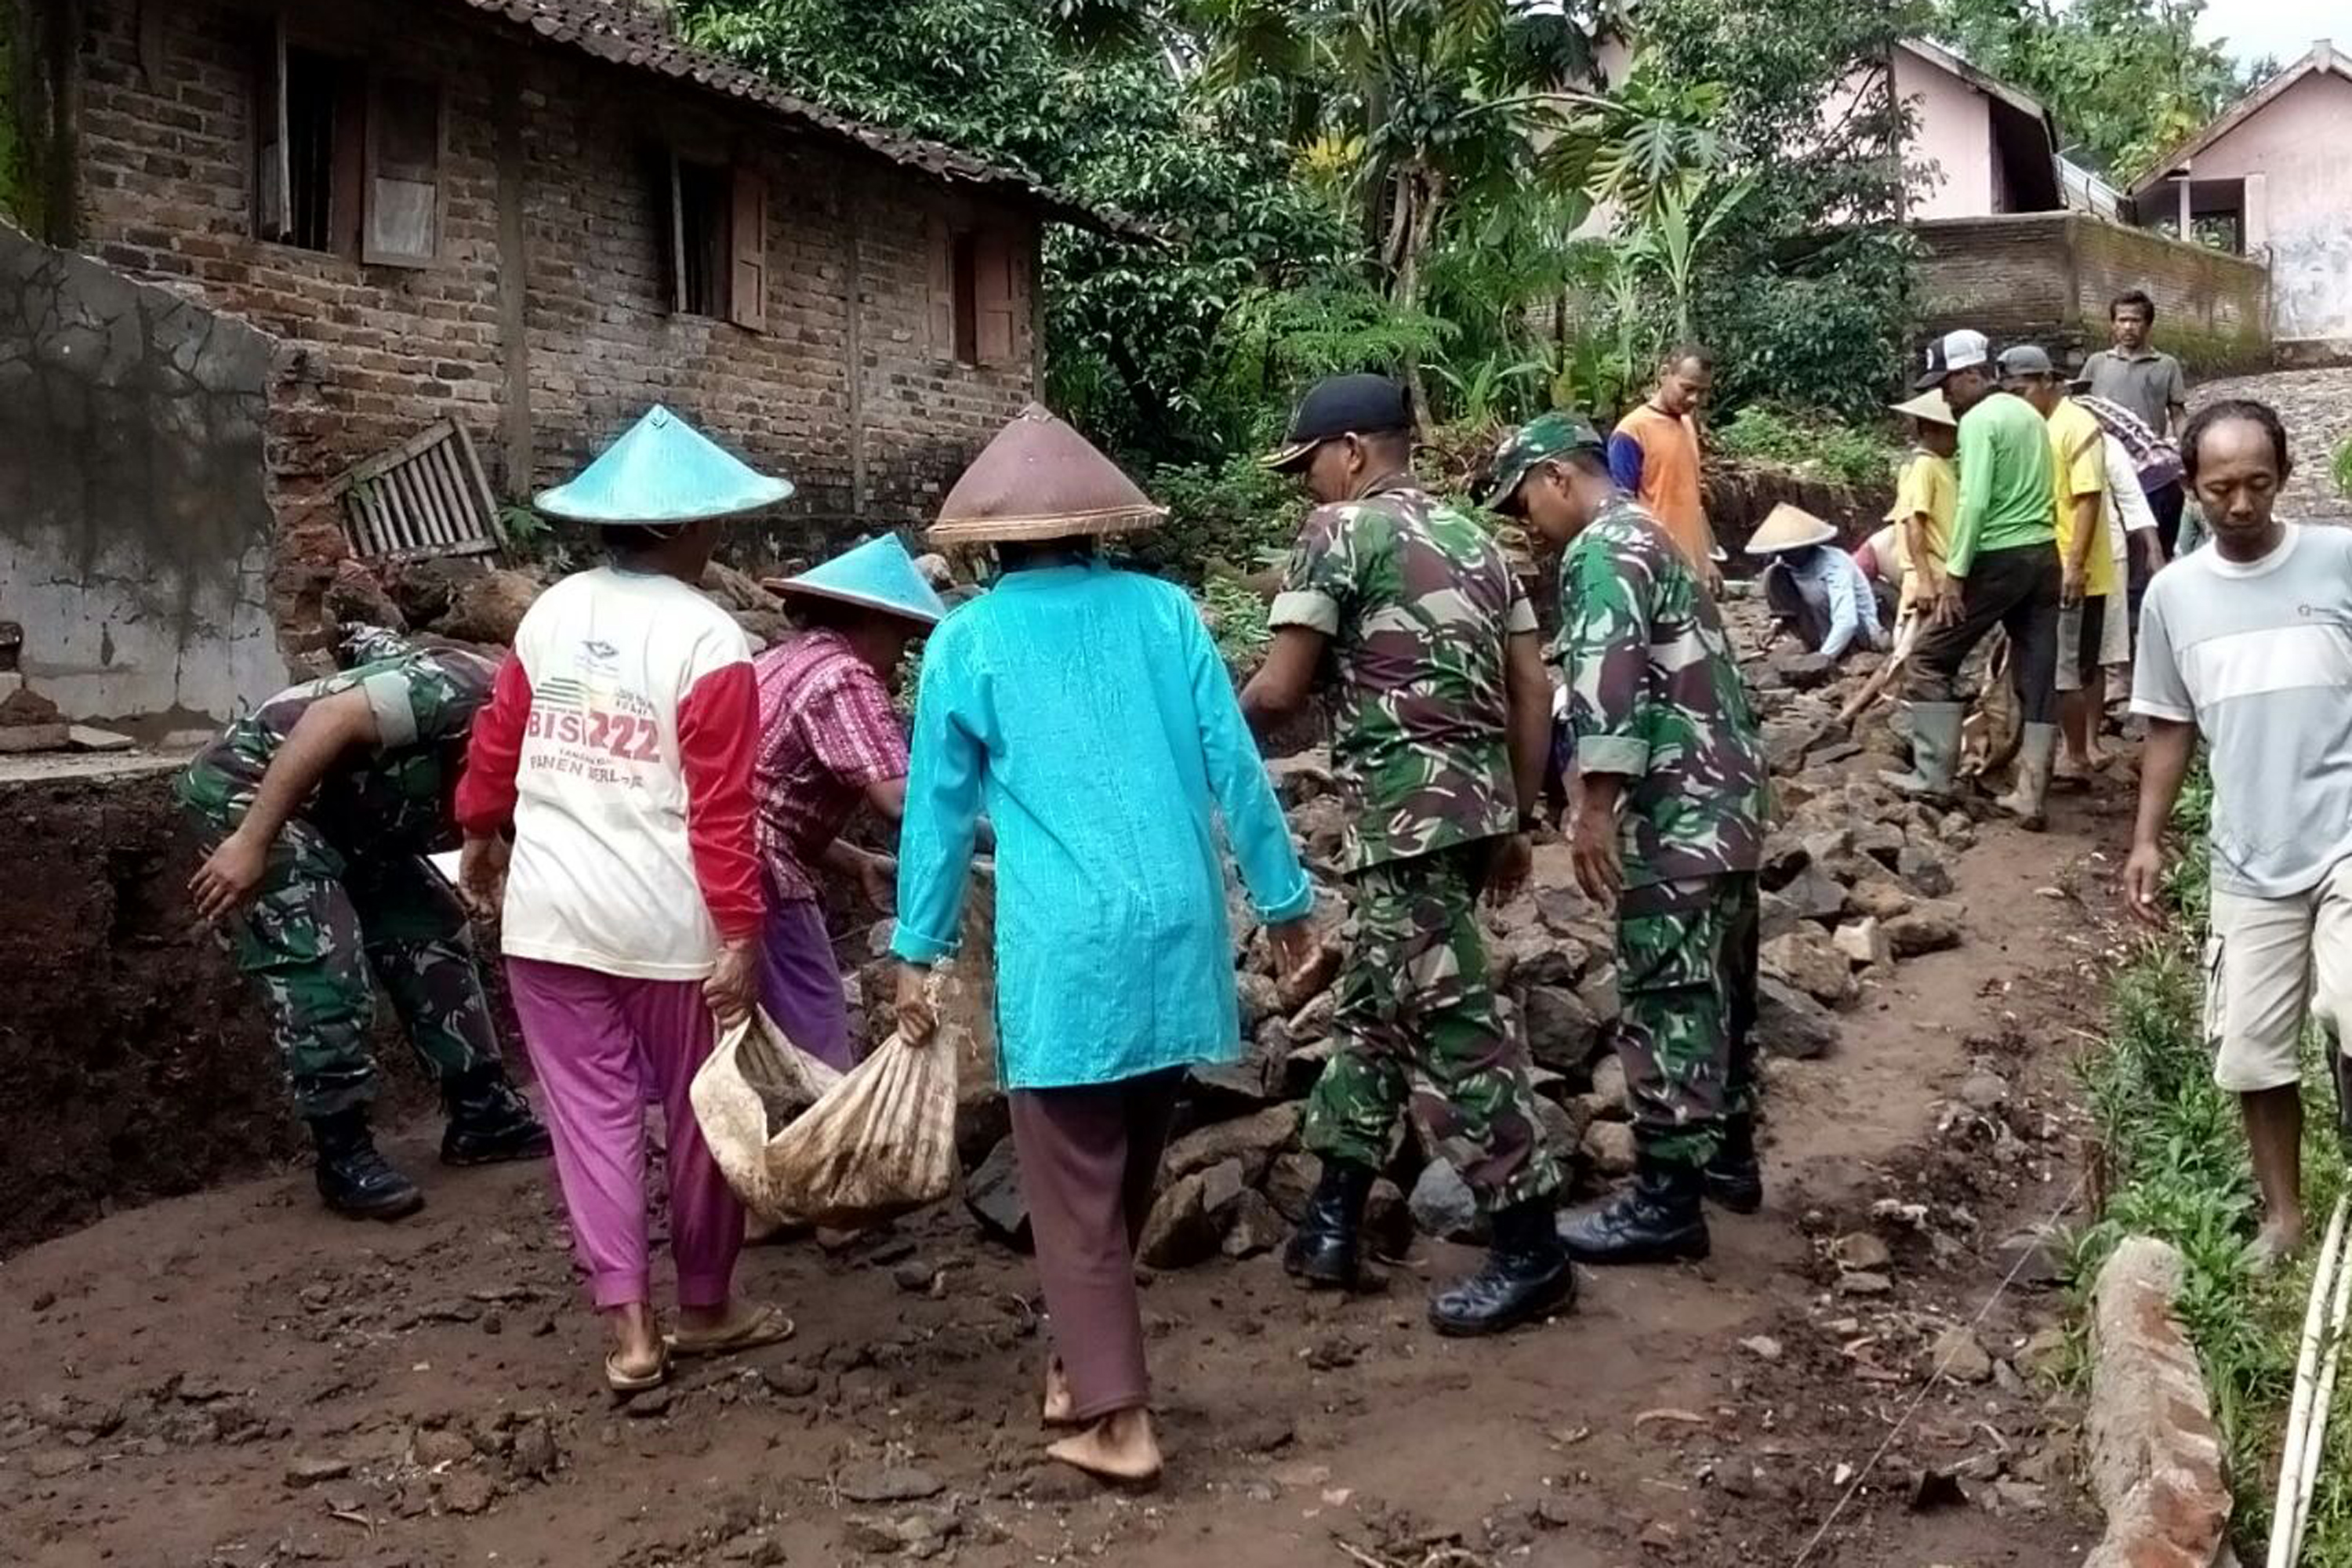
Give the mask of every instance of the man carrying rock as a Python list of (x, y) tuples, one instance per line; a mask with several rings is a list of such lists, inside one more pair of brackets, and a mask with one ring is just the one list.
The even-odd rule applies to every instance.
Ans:
[(1998, 625), (2008, 632), (2011, 670), (2023, 712), (2024, 732), (2015, 791), (2000, 804), (2032, 830), (2043, 826), (2046, 794), (2057, 747), (2056, 663), (2063, 576), (2055, 539), (2053, 461), (2047, 426), (2031, 404), (1998, 388), (1989, 341), (1979, 332), (1957, 330), (1931, 343), (1917, 389), (1940, 388), (1958, 418), (1959, 494), (1944, 576), (1921, 589), (1929, 624), (1910, 658), (1906, 679), (1915, 764), (1908, 773), (1886, 775), (1888, 784), (1906, 794), (1941, 799), (1952, 792), (1966, 711), (1956, 687), (1970, 652)]
[(1599, 435), (1580, 417), (1551, 413), (1507, 437), (1492, 463), (1488, 506), (1526, 521), (1565, 553), (1559, 571), (1562, 613), (1557, 656), (1569, 693), (1579, 768), (1571, 836), (1577, 880), (1591, 898), (1615, 908), (1617, 984), (1622, 1011), (1616, 1037), (1636, 1134), (1636, 1184), (1606, 1205), (1565, 1223), (1561, 1235), (1572, 1257), (1599, 1265), (1706, 1258), (1711, 1246), (1701, 1200), (1710, 1195), (1738, 1214), (1759, 1209), (1763, 1192), (1754, 1142), (1754, 1047), (1766, 764), (1759, 733), (1715, 605), (1658, 521), (1614, 483)]
[(2311, 1013), (2333, 1032), (2340, 1108), (2352, 1036), (2352, 531), (2284, 522), (2273, 510), (2291, 471), (2286, 434), (2275, 412), (2260, 403), (2231, 401), (2211, 405), (2191, 420), (2180, 444), (2186, 479), (2213, 531), (2212, 548), (2184, 555), (2155, 578), (2144, 605), (2132, 709), (2148, 721), (2135, 837), (2124, 879), (2133, 912), (2153, 924), (2161, 921), (2165, 834), (2201, 732), (2212, 781), (2207, 1028), (2216, 1050), (2215, 1082), (2239, 1096), (2265, 1215), (2254, 1248), (2266, 1263), (2292, 1253), (2302, 1241), (2300, 1037)]
[(1333, 1014), (1338, 1047), (1309, 1100), (1305, 1144), (1323, 1161), (1323, 1174), (1285, 1260), (1291, 1272), (1316, 1286), (1347, 1288), (1357, 1280), (1362, 1212), (1409, 1098), (1431, 1153), (1452, 1163), (1492, 1217), (1493, 1248), (1482, 1270), (1436, 1294), (1430, 1317), (1441, 1334), (1496, 1333), (1570, 1304), (1574, 1276), (1554, 1231), (1553, 1200), (1561, 1174), (1543, 1140), (1524, 1060), (1501, 1018), (1475, 908), (1482, 893), (1499, 902), (1526, 880), (1549, 736), (1549, 700), (1532, 607), (1500, 550), (1469, 515), (1432, 497), (1412, 475), (1413, 414), (1402, 387), (1382, 376), (1330, 377), (1305, 395), (1271, 467), (1302, 475), (1318, 506), (1306, 518), (1271, 613), (1275, 642), (1242, 700), (1261, 731), (1303, 705), (1328, 659), (1333, 671), (1333, 759), (1354, 811), (1347, 849), (1352, 934)]
[(424, 857), (458, 842), (452, 804), (473, 718), (488, 699), (497, 670), (486, 656), (449, 647), (415, 647), (380, 634), (364, 634), (363, 661), (344, 672), (283, 691), (236, 721), (194, 759), (176, 784), (177, 799), (213, 848), (190, 883), (197, 913), (221, 928), (240, 968), (260, 986), (297, 1101), (318, 1145), (317, 1184), (329, 1208), (352, 1216), (397, 1219), (423, 1206), (424, 1194), (375, 1150), (368, 1122), (376, 1073), (365, 1042), (373, 1012), (373, 980), (384, 984), (417, 1054), (437, 1079), (448, 1117), (441, 1159), (456, 1166), (545, 1156), (550, 1136), (505, 1077), (463, 910), (453, 889)]

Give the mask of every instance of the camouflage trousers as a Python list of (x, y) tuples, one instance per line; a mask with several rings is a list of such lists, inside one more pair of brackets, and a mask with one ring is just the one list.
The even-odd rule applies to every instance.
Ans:
[[(223, 929), (226, 946), (263, 994), (299, 1115), (310, 1119), (368, 1103), (375, 1094), (375, 1068), (366, 1044), (374, 1008), (373, 975), (389, 994), (413, 1048), (440, 1083), (499, 1059), (496, 1036), (464, 913), (451, 888), (427, 862), (414, 854), (360, 855), (332, 844), (313, 825), (297, 816), (280, 830), (255, 900)], [(177, 796), (209, 849), (234, 830), (250, 802), (250, 790), (198, 767), (181, 779)]]
[(1521, 1050), (1502, 1022), (1475, 910), (1488, 853), (1485, 846), (1468, 846), (1374, 866), (1351, 878), (1349, 950), (1335, 997), (1336, 1047), (1309, 1100), (1304, 1144), (1318, 1155), (1378, 1170), (1388, 1163), (1398, 1118), (1409, 1106), (1431, 1152), (1453, 1164), (1486, 1208), (1549, 1196), (1561, 1183), (1556, 1158), (1545, 1146)]
[(1644, 1155), (1672, 1164), (1703, 1164), (1717, 1152), (1726, 1115), (1753, 1110), (1755, 1100), (1753, 1031), (1758, 991), (1759, 889), (1754, 874), (1728, 874), (1627, 889), (1621, 900), (1615, 944), (1621, 1015), (1615, 1043), (1624, 1072), (1637, 1146)]

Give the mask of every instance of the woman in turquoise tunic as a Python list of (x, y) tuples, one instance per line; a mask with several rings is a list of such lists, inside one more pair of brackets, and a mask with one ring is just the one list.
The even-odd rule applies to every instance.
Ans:
[(930, 1036), (924, 970), (953, 952), (980, 819), (995, 830), (997, 1003), (1000, 1053), (1057, 1359), (1047, 1373), (1046, 1418), (1077, 1429), (1048, 1448), (1052, 1457), (1116, 1481), (1150, 1481), (1158, 1472), (1133, 1258), (1185, 1068), (1234, 1058), (1241, 1047), (1236, 987), (1216, 819), (1289, 972), (1307, 957), (1313, 894), (1223, 664), (1190, 598), (1170, 584), (1107, 564), (1095, 551), (1100, 536), (1150, 526), (1162, 512), (1071, 427), (1034, 405), (993, 440), (946, 500), (932, 543), (996, 545), (1003, 574), (994, 589), (950, 614), (928, 642), (916, 713), (898, 890), (901, 1031), (911, 1040)]

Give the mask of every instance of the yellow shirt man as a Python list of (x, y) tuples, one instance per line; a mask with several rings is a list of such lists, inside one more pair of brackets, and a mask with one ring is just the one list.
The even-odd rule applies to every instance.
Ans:
[(2076, 500), (2095, 495), (2098, 504), (2095, 525), (2100, 536), (2090, 542), (2084, 563), (2084, 596), (2105, 597), (2115, 590), (2115, 569), (2109, 534), (2116, 525), (2106, 477), (2104, 431), (2094, 416), (2070, 397), (2062, 399), (2047, 416), (2053, 458), (2058, 548), (2062, 563), (2077, 559)]
[[(1898, 615), (1910, 612), (1918, 595), (1925, 572), (1939, 576), (1944, 573), (1958, 502), (1958, 479), (1950, 461), (1924, 448), (1915, 448), (1898, 477), (1895, 500), (1885, 519), (1896, 525), (1896, 552), (1902, 577)], [(1911, 535), (1914, 518), (1923, 518), (1927, 561), (1913, 560)]]

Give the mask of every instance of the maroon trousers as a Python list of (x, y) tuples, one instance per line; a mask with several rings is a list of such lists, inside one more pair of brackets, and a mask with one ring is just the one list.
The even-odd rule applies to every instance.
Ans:
[(1097, 1086), (1015, 1091), (1010, 1097), (1013, 1129), (1053, 1339), (1071, 1391), (1074, 1417), (1084, 1422), (1149, 1404), (1150, 1393), (1135, 1270), (1135, 1248), (1148, 1215), (1183, 1074), (1181, 1068)]

